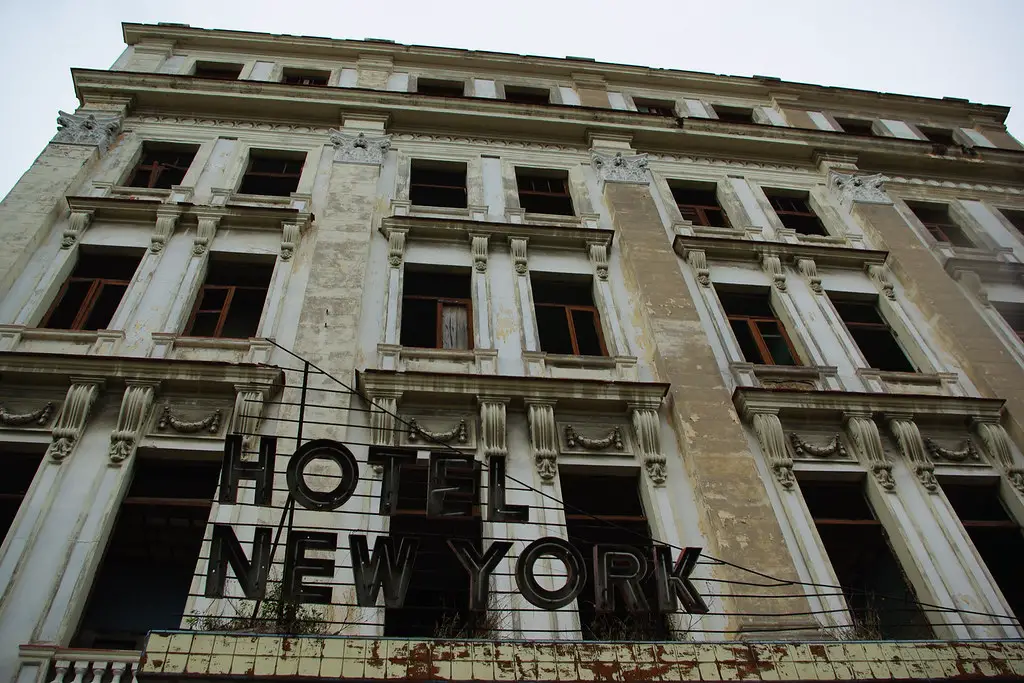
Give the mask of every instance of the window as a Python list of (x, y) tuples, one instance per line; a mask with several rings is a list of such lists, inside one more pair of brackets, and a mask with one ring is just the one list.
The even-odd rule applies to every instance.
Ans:
[[(419, 543), (403, 607), (385, 609), (384, 636), (454, 638), (495, 637), (494, 629), (502, 626), (490, 623), (487, 613), (477, 613), (469, 611), (469, 586), (465, 578), (466, 574), (456, 555), (447, 545), (448, 539), (463, 539), (472, 542), (477, 552), (481, 552), (482, 524), (477, 501), (473, 501), (472, 515), (426, 518), (428, 467), (424, 464), (403, 464), (399, 468), (398, 499), (396, 508), (390, 515), (389, 535), (395, 539), (396, 547), (404, 536), (416, 538)], [(467, 467), (467, 477), (474, 471)]]
[(726, 215), (718, 202), (714, 185), (685, 185), (673, 185), (671, 189), (674, 198), (683, 218), (696, 225), (718, 227), (731, 227)]
[(934, 635), (917, 601), (913, 588), (903, 572), (889, 543), (887, 533), (875, 516), (864, 492), (862, 482), (848, 481), (811, 481), (800, 479), (799, 486), (818, 533), (846, 599), (856, 631), (852, 638), (860, 640), (895, 639), (932, 639)]
[[(640, 499), (640, 481), (636, 470), (625, 476), (560, 470), (559, 478), (565, 510), (566, 530), (569, 542), (579, 550), (584, 558), (592, 558), (595, 544), (615, 544), (633, 548), (646, 558), (651, 558), (651, 531)], [(598, 613), (595, 606), (594, 577), (592, 571), (587, 573), (586, 586), (577, 600), (584, 640), (646, 641), (670, 639), (666, 619), (653, 610), (657, 597), (653, 574), (649, 571), (640, 584), (652, 611), (646, 614), (629, 612), (621, 595), (615, 595), (615, 612)]]
[(999, 209), (1000, 213), (1020, 232), (1024, 235), (1024, 211), (1005, 209)]
[(753, 110), (749, 108), (727, 106), (721, 105), (713, 105), (714, 112), (717, 114), (719, 120), (732, 123), (754, 124)]
[(201, 289), (185, 332), (186, 336), (245, 339), (256, 334), (273, 272), (273, 264), (236, 261), (221, 256), (212, 256), (209, 263), (206, 279)]
[(516, 176), (520, 205), (527, 213), (538, 213), (575, 216), (571, 197), (568, 190), (568, 174), (564, 171), (547, 171), (535, 169), (524, 169), (516, 168)]
[(908, 207), (922, 223), (935, 240), (961, 247), (975, 247), (974, 243), (965, 233), (961, 227), (954, 222), (950, 214), (948, 205), (943, 204), (907, 203)]
[(221, 80), (238, 80), (243, 67), (239, 64), (212, 62), (197, 62), (193, 74), (194, 76), (203, 78)]
[(63, 285), (50, 309), (44, 317), (40, 327), (52, 329), (83, 330), (93, 330), (104, 329), (111, 321), (141, 260), (141, 255), (131, 253), (81, 250), (71, 275)]
[(993, 306), (1020, 339), (1024, 342), (1024, 304), (1005, 302), (993, 302)]
[(889, 371), (914, 372), (915, 368), (908, 359), (897, 340), (895, 334), (883, 318), (877, 306), (877, 298), (868, 299), (844, 298), (830, 295), (831, 300), (844, 324), (871, 368)]
[(138, 458), (127, 494), (120, 507), (113, 531), (91, 590), (86, 609), (72, 646), (101, 649), (142, 649), (147, 632), (156, 629), (177, 629), (180, 625), (202, 544), (211, 504), (219, 479), (220, 461), (165, 460), (142, 456)]
[(674, 117), (675, 113), (674, 103), (669, 101), (654, 100), (634, 98), (634, 103), (638, 112), (642, 113)]
[(1024, 588), (1019, 579), (1019, 569), (1024, 561), (1024, 532), (1008, 512), (1001, 498), (998, 483), (974, 484), (942, 480), (941, 487), (953, 509), (1010, 607), (1013, 614), (1019, 619), (1024, 617)]
[(539, 88), (520, 86), (515, 86), (505, 85), (505, 100), (509, 102), (528, 104), (550, 104), (550, 91), (546, 88)]
[(464, 82), (458, 81), (418, 78), (416, 83), (417, 93), (434, 96), (447, 97), (463, 97), (465, 90)]
[(238, 193), (268, 196), (288, 196), (297, 189), (304, 162), (304, 155), (299, 156), (252, 151), (250, 156), (247, 168), (238, 189)]
[(467, 271), (449, 272), (433, 270), (418, 270), (407, 268), (404, 274), (400, 341), (403, 346), (440, 349), (466, 350), (473, 348), (471, 277)]
[(952, 146), (957, 144), (954, 138), (952, 129), (942, 128), (918, 126), (918, 130), (925, 136), (927, 140), (938, 145), (948, 146)]
[(843, 132), (852, 135), (869, 137), (874, 136), (873, 127), (873, 123), (871, 120), (850, 118), (845, 118), (835, 117), (835, 121), (839, 124)]
[(809, 193), (780, 190), (765, 189), (765, 193), (773, 209), (785, 227), (794, 230), (797, 234), (827, 236), (824, 226), (809, 204)]
[(42, 454), (27, 452), (15, 449), (11, 445), (5, 444), (0, 447), (0, 460), (3, 464), (4, 470), (4, 476), (0, 478), (0, 545), (10, 530), (23, 500), (33, 480), (38, 467), (42, 460)]
[(327, 86), (330, 76), (330, 72), (285, 68), (282, 74), (282, 83), (293, 85), (316, 86)]
[(530, 275), (541, 349), (548, 353), (590, 356), (606, 356), (607, 352), (603, 338), (599, 314), (593, 303), (591, 278), (567, 278)]
[(770, 304), (770, 292), (766, 290), (754, 289), (718, 291), (718, 296), (746, 361), (759, 364), (776, 365), (802, 365), (787, 335), (783, 325), (776, 315)]
[(171, 189), (172, 186), (181, 184), (198, 150), (197, 146), (175, 146), (144, 143), (141, 158), (129, 176), (127, 186), (140, 188)]
[(466, 165), (461, 163), (450, 163), (414, 159), (411, 164), (410, 183), (410, 199), (413, 205), (438, 207), (467, 208), (466, 172)]

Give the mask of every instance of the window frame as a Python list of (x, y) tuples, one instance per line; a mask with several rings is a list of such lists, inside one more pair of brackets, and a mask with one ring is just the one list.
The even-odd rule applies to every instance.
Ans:
[[(408, 182), (408, 194), (412, 206), (433, 209), (466, 209), (469, 205), (468, 182), (468, 162), (453, 162), (431, 159), (423, 159), (415, 158), (410, 160)], [(414, 188), (426, 188), (451, 191), (460, 190), (463, 195), (463, 201), (461, 206), (454, 207), (445, 205), (416, 203), (412, 201)], [(446, 173), (461, 173), (463, 178), (462, 185), (441, 185), (433, 183), (416, 182), (417, 173), (431, 173), (435, 172)], [(458, 170), (452, 170), (457, 166)]]
[[(863, 119), (855, 117), (840, 116), (836, 117), (832, 118), (839, 127), (841, 132), (845, 134), (861, 137), (877, 137), (877, 133), (875, 133), (874, 128), (875, 119)], [(868, 130), (867, 133), (848, 130), (844, 122), (850, 123), (856, 126), (866, 126)]]
[[(156, 183), (165, 169), (183, 170), (182, 177), (186, 175), (194, 163), (199, 150), (197, 145), (183, 145), (169, 144), (166, 148), (154, 146), (159, 143), (144, 141), (141, 147), (139, 158), (129, 171), (123, 182), (125, 187), (141, 189), (170, 189), (173, 185), (166, 188), (157, 187)], [(147, 165), (145, 162), (148, 154), (157, 155), (167, 152), (183, 155), (192, 153), (187, 165), (183, 167), (154, 161)], [(149, 177), (146, 185), (136, 185), (130, 183), (140, 171), (146, 170), (148, 165)]]
[[(717, 200), (717, 185), (712, 188), (704, 188), (680, 186), (675, 186), (669, 185), (673, 200), (683, 219), (688, 220), (695, 225), (703, 227), (708, 227), (732, 229), (732, 225), (724, 207)], [(711, 193), (716, 195), (716, 201), (715, 205), (681, 203), (676, 196), (675, 189), (684, 190), (691, 190)], [(722, 216), (724, 226), (714, 225), (708, 218), (706, 212), (708, 210), (719, 212)], [(684, 207), (693, 211), (701, 221), (699, 223), (688, 218), (685, 212), (683, 211)]]
[[(327, 71), (314, 69), (307, 69), (296, 67), (283, 67), (281, 73), (279, 83), (289, 85), (312, 87), (326, 87), (330, 85), (331, 71)], [(297, 80), (301, 81), (313, 79), (311, 78), (323, 79), (323, 83), (295, 82)]]
[(131, 280), (125, 281), (106, 278), (77, 277), (69, 276), (64, 282), (57, 296), (44, 316), (39, 327), (49, 329), (59, 329), (48, 327), (48, 323), (58, 307), (71, 284), (75, 282), (91, 282), (89, 290), (82, 302), (72, 323), (68, 328), (59, 328), (71, 331), (82, 331), (84, 326), (101, 295), (104, 286), (111, 285), (119, 285), (130, 286)]
[[(917, 365), (904, 347), (892, 326), (888, 321), (880, 308), (878, 300), (870, 301), (848, 296), (844, 296), (840, 293), (837, 297), (829, 293), (829, 300), (834, 310), (846, 329), (854, 345), (869, 368), (886, 372), (919, 372)], [(887, 332), (902, 354), (911, 370), (895, 370), (878, 368), (871, 364), (865, 352), (854, 333), (854, 329), (876, 330), (883, 330)], [(858, 321), (852, 322), (845, 319), (836, 305), (837, 303), (867, 306), (869, 304), (877, 315), (879, 322), (875, 323)]]
[[(751, 125), (760, 125), (755, 119), (755, 111), (756, 107), (750, 107), (711, 103), (711, 106), (715, 113), (716, 119), (728, 124)], [(736, 120), (742, 116), (744, 120)], [(722, 117), (723, 112), (727, 117)], [(746, 118), (749, 112), (749, 120)]]
[[(919, 202), (911, 201), (906, 203), (908, 208), (913, 215), (925, 228), (934, 241), (955, 248), (978, 248), (978, 242), (967, 231), (964, 227), (955, 221), (950, 212), (950, 203)], [(927, 220), (919, 214), (917, 210), (932, 211), (944, 210), (946, 221), (939, 221)], [(951, 228), (959, 233), (968, 244), (958, 244), (951, 240), (945, 228)]]
[[(223, 328), (231, 309), (231, 305), (236, 290), (258, 290), (264, 292), (263, 306), (252, 337), (259, 331), (259, 323), (263, 316), (273, 279), (273, 270), (265, 288), (252, 285), (229, 285), (209, 284), (204, 280), (198, 291), (187, 323), (182, 336), (206, 339), (245, 339), (249, 337), (228, 337), (222, 336)], [(193, 329), (197, 318), (200, 313), (215, 313), (216, 309), (200, 309), (207, 290), (228, 290), (222, 306), (212, 335), (195, 335)]]
[[(773, 316), (762, 316), (730, 313), (721, 302), (721, 293), (716, 292), (721, 310), (725, 313), (730, 332), (735, 337), (735, 333), (732, 329), (732, 322), (737, 321), (745, 322), (761, 355), (761, 365), (768, 365), (778, 367), (801, 367), (805, 366), (802, 358), (797, 352), (784, 323), (779, 317), (771, 303), (771, 296), (770, 292), (766, 294), (769, 309), (773, 311)], [(760, 322), (770, 322), (775, 323), (795, 363), (791, 365), (784, 365), (777, 363), (773, 357), (756, 324)], [(738, 291), (739, 292), (727, 291), (744, 296), (757, 296), (757, 293)], [(736, 339), (737, 345), (745, 362), (754, 362), (746, 359), (738, 339)], [(770, 362), (765, 361), (770, 358)]]
[[(234, 81), (241, 80), (241, 75), (245, 68), (245, 65), (234, 62), (225, 62), (197, 60), (194, 64), (191, 75), (193, 77), (224, 81)], [(235, 67), (239, 68), (237, 72), (232, 78), (225, 77), (228, 71), (234, 72)], [(218, 72), (225, 75), (221, 76), (216, 75)], [(210, 73), (200, 73), (200, 71), (206, 71)]]
[[(571, 355), (583, 358), (588, 357), (594, 357), (587, 354), (582, 354), (579, 350), (579, 346), (572, 314), (574, 310), (583, 311), (591, 313), (594, 319), (596, 333), (601, 352), (600, 357), (610, 357), (605, 339), (600, 313), (595, 305), (569, 304), (540, 303), (534, 302), (534, 307), (555, 308), (564, 310), (568, 324), (568, 329), (573, 351)], [(537, 328), (539, 338), (539, 324)]]
[[(423, 348), (444, 351), (472, 351), (475, 347), (475, 331), (472, 298), (444, 297), (416, 294), (410, 294), (403, 292), (402, 299), (410, 299), (432, 301), (436, 302), (435, 311), (436, 320), (435, 339), (435, 347), (424, 347), (402, 344), (403, 347), (412, 348)], [(461, 305), (467, 309), (467, 336), (468, 344), (466, 349), (448, 349), (443, 346), (443, 316), (444, 304)], [(401, 337), (399, 332), (399, 340), (401, 343)]]
[[(1008, 302), (992, 301), (992, 306), (1002, 321), (1011, 332), (1017, 336), (1022, 343), (1024, 343), (1024, 303), (1014, 302)], [(1010, 320), (1015, 317), (1018, 321), (1019, 328)], [(1011, 308), (1019, 309), (1011, 312)]]
[(633, 97), (633, 103), (638, 113), (670, 117), (676, 117), (675, 103), (667, 100), (661, 100), (641, 97), (639, 98)]
[[(415, 85), (416, 89), (414, 93), (432, 97), (463, 98), (467, 97), (466, 90), (466, 81), (458, 79), (448, 79), (417, 76)], [(427, 89), (434, 88), (440, 90), (444, 90), (450, 86), (450, 92), (446, 94), (441, 92), (428, 92), (421, 89), (425, 82)], [(455, 94), (456, 89), (460, 90), (459, 94)]]
[[(554, 104), (554, 96), (550, 87), (513, 84), (503, 84), (502, 93), (503, 97), (503, 101), (516, 104), (540, 106)], [(517, 99), (509, 98), (508, 94), (511, 87), (514, 98), (517, 95), (525, 96), (527, 99)], [(539, 101), (542, 90), (546, 95), (547, 100), (543, 102)], [(535, 100), (528, 99), (535, 95)]]
[[(761, 188), (773, 211), (786, 229), (791, 229), (799, 235), (804, 236), (821, 236), (828, 237), (830, 234), (822, 219), (813, 209), (809, 192), (799, 192), (795, 194), (787, 194), (787, 190), (780, 190), (776, 188)], [(820, 228), (821, 232), (802, 232), (788, 226), (782, 216), (792, 216), (806, 219), (812, 217)], [(800, 201), (806, 206), (806, 211), (780, 208), (776, 203), (783, 201)]]
[[(514, 173), (516, 181), (517, 197), (521, 209), (527, 213), (536, 213), (544, 215), (553, 215), (571, 217), (578, 216), (575, 202), (570, 189), (570, 179), (566, 170), (554, 169), (556, 170), (529, 168), (531, 167), (515, 167)], [(538, 211), (532, 211), (523, 206), (522, 198), (524, 195), (531, 197), (540, 197), (564, 199), (568, 201), (570, 212), (553, 214), (548, 212)], [(521, 176), (531, 180), (541, 179), (560, 182), (564, 192), (541, 191), (530, 189), (524, 190), (520, 183)]]
[[(246, 163), (235, 190), (238, 194), (247, 194), (262, 197), (289, 197), (292, 193), (297, 192), (308, 160), (308, 152), (296, 152), (288, 150), (255, 149), (249, 148)], [(256, 194), (249, 192), (243, 192), (242, 188), (250, 176), (258, 178), (275, 178), (279, 179), (294, 178), (296, 189), (286, 194)], [(286, 162), (294, 162), (299, 164), (299, 170), (294, 174), (279, 172), (272, 172), (252, 171), (254, 161), (275, 160)]]

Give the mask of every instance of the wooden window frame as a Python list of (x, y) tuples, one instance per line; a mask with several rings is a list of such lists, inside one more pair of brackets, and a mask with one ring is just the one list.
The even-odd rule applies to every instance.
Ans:
[(746, 322), (761, 355), (762, 365), (777, 365), (766, 344), (756, 323), (761, 322), (771, 322), (776, 324), (789, 351), (797, 366), (802, 365), (800, 357), (797, 353), (782, 321), (776, 316), (757, 316), (736, 314), (725, 313), (730, 324), (734, 321), (741, 321)]
[(668, 102), (660, 102), (653, 100), (648, 100), (642, 97), (638, 100), (634, 98), (633, 103), (639, 113), (671, 117), (676, 117), (674, 105)]
[(605, 341), (602, 327), (600, 314), (596, 306), (592, 306), (573, 304), (535, 303), (535, 307), (555, 308), (564, 309), (568, 324), (569, 332), (573, 350), (572, 355), (583, 357), (587, 357), (579, 351), (579, 345), (577, 340), (575, 327), (572, 316), (572, 311), (576, 310), (589, 312), (594, 316), (595, 328), (602, 357), (608, 357), (609, 355)]
[(131, 280), (122, 280), (107, 278), (98, 278), (77, 276), (71, 276), (65, 280), (57, 296), (44, 317), (39, 327), (46, 328), (51, 318), (59, 306), (72, 282), (91, 282), (89, 290), (84, 298), (72, 323), (67, 330), (82, 330), (102, 292), (103, 287), (107, 285), (122, 285), (126, 287), (130, 286)]
[[(284, 68), (282, 72), (280, 83), (291, 85), (315, 87), (327, 87), (329, 83), (331, 75), (329, 71), (321, 71)], [(321, 82), (308, 82), (314, 79)]]
[[(569, 180), (567, 176), (557, 175), (547, 175), (525, 172), (516, 174), (516, 186), (521, 208), (522, 208), (522, 197), (549, 197), (562, 199), (567, 201), (570, 209), (569, 213), (544, 214), (553, 215), (576, 216), (576, 205), (569, 189)], [(532, 183), (535, 180), (542, 179), (546, 181), (557, 181), (560, 185), (562, 192), (545, 191), (530, 189), (524, 189), (520, 184), (520, 178), (524, 178)], [(545, 213), (543, 212), (531, 211), (524, 209), (527, 213)]]
[[(195, 66), (191, 75), (195, 77), (203, 78), (212, 80), (235, 81), (240, 79), (241, 74), (245, 66), (230, 62), (207, 62), (199, 61)], [(234, 75), (229, 77), (229, 73)]]
[(202, 302), (205, 297), (206, 290), (228, 290), (221, 308), (216, 326), (212, 335), (201, 336), (197, 338), (210, 338), (221, 339), (224, 324), (230, 311), (231, 305), (235, 291), (242, 289), (264, 291), (264, 307), (266, 298), (269, 293), (269, 287), (262, 287), (247, 285), (212, 285), (204, 283), (200, 289), (186, 328), (187, 331), (184, 336), (198, 336), (191, 334), (197, 317), (201, 313), (215, 313), (218, 309), (201, 309)]
[[(1012, 302), (994, 302), (994, 307), (1002, 320), (1019, 339), (1024, 343), (1024, 304)], [(1019, 314), (1018, 313), (1021, 327), (1017, 328), (1007, 315), (1009, 307), (1014, 307), (1022, 309)]]
[[(449, 207), (441, 205), (421, 204), (416, 204), (416, 206), (426, 206), (436, 208), (463, 208), (468, 207), (468, 168), (464, 164), (459, 170), (462, 174), (464, 182), (460, 185), (445, 185), (427, 182), (415, 182), (417, 173), (429, 173), (433, 171), (446, 172), (451, 172), (444, 168), (435, 168), (421, 166), (417, 169), (417, 164), (410, 165), (409, 184), (409, 196), (412, 197), (413, 193), (413, 188), (421, 188), (452, 191), (456, 190), (461, 191), (464, 199), (462, 207)], [(414, 160), (415, 163), (420, 160)]]
[[(820, 228), (820, 233), (805, 233), (794, 230), (801, 235), (809, 235), (828, 236), (828, 231), (820, 217), (811, 207), (809, 197), (780, 194), (769, 192), (765, 193), (773, 210), (785, 227), (785, 221), (782, 216), (792, 216), (802, 218), (814, 219)], [(806, 210), (780, 208), (777, 203), (784, 201), (801, 202), (806, 208)]]
[[(403, 299), (410, 299), (432, 301), (436, 302), (435, 314), (436, 318), (435, 347), (409, 347), (413, 348), (432, 348), (438, 350), (454, 351), (473, 350), (475, 333), (474, 326), (472, 299), (468, 298), (440, 297), (428, 295), (410, 294), (403, 294)], [(467, 336), (468, 344), (466, 349), (444, 349), (443, 344), (443, 310), (445, 304), (462, 305), (467, 309)]]
[[(675, 201), (677, 207), (684, 220), (689, 220), (685, 214), (684, 209), (690, 209), (695, 213), (700, 222), (691, 221), (693, 224), (705, 227), (717, 227), (732, 228), (731, 223), (724, 207), (717, 203), (713, 205), (705, 204), (684, 203)], [(714, 225), (709, 219), (706, 213), (707, 209), (721, 213), (723, 226)], [(714, 192), (714, 190), (706, 190), (710, 192)], [(674, 201), (676, 196), (673, 196)]]
[(145, 188), (154, 189), (158, 180), (164, 169), (173, 169), (183, 171), (183, 175), (187, 173), (195, 159), (196, 153), (194, 150), (187, 166), (180, 166), (154, 161), (148, 164), (145, 163), (147, 154), (160, 152), (162, 150), (148, 150), (143, 146), (142, 154), (139, 161), (132, 170), (127, 179), (130, 183), (140, 171), (149, 170), (149, 177), (146, 185), (130, 185), (130, 187)]

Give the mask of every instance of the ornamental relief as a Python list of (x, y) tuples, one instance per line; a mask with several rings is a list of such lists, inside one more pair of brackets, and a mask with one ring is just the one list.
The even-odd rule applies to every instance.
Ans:
[(588, 420), (557, 420), (560, 452), (568, 454), (589, 454), (629, 456), (633, 455), (634, 448), (630, 435), (630, 426), (624, 423), (620, 424), (610, 421), (595, 423)]
[(40, 399), (16, 399), (8, 401), (0, 399), (0, 428), (42, 429), (50, 425), (59, 410), (60, 405), (59, 401)]
[(397, 425), (399, 445), (413, 447), (428, 450), (443, 449), (450, 447), (460, 450), (475, 450), (477, 445), (478, 423), (477, 416), (471, 413), (448, 415), (413, 413), (414, 414), (402, 413)]
[(149, 436), (200, 438), (218, 438), (223, 436), (231, 409), (230, 405), (220, 403), (192, 401), (185, 398), (177, 399), (171, 398), (160, 402), (153, 411), (153, 417), (148, 432)]
[(925, 448), (930, 458), (935, 464), (964, 465), (985, 465), (989, 464), (981, 457), (981, 451), (973, 442), (967, 433), (958, 435), (942, 434), (943, 435), (930, 434), (923, 437)]
[(805, 430), (788, 431), (787, 436), (793, 452), (793, 460), (821, 461), (825, 460), (836, 461), (854, 461), (843, 440), (839, 429), (833, 432), (812, 432)]

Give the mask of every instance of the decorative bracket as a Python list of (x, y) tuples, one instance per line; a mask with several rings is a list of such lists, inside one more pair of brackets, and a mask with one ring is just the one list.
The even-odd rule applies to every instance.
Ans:
[(584, 436), (578, 433), (572, 425), (565, 425), (564, 430), (565, 440), (567, 448), (581, 448), (589, 450), (601, 451), (609, 448), (614, 445), (615, 449), (620, 451), (624, 450), (624, 444), (620, 427), (613, 427), (605, 437), (599, 438), (593, 438)]
[(163, 250), (173, 233), (180, 215), (178, 207), (175, 206), (170, 212), (162, 208), (157, 208), (157, 216), (154, 228), (151, 237), (150, 251), (157, 254)]
[(819, 295), (824, 293), (821, 278), (818, 274), (815, 261), (809, 258), (799, 258), (796, 262), (798, 268), (802, 276), (806, 278), (812, 291)]
[(44, 426), (50, 419), (54, 406), (53, 402), (47, 402), (44, 406), (36, 410), (21, 414), (9, 412), (0, 404), (0, 424), (7, 426), (23, 426), (33, 422), (40, 426)]
[(411, 443), (417, 441), (420, 437), (424, 437), (429, 441), (433, 443), (442, 443), (446, 444), (454, 439), (461, 443), (465, 443), (468, 438), (468, 433), (465, 419), (461, 419), (457, 424), (448, 430), (442, 431), (434, 431), (428, 430), (420, 426), (415, 418), (408, 419), (408, 439)]
[(481, 413), (481, 437), (483, 445), (483, 453), (484, 457), (497, 456), (506, 456), (508, 453), (506, 432), (507, 418), (507, 399), (492, 399), (481, 399), (480, 405)]
[(80, 380), (73, 382), (69, 388), (61, 410), (53, 429), (53, 441), (49, 448), (49, 454), (52, 459), (59, 462), (65, 459), (69, 456), (84, 428), (90, 410), (98, 395), (100, 380)]
[(388, 234), (388, 244), (389, 248), (388, 259), (389, 266), (393, 268), (400, 268), (403, 262), (407, 230), (391, 229)]
[(926, 490), (933, 493), (938, 490), (938, 484), (934, 476), (934, 466), (928, 457), (922, 437), (916, 424), (911, 418), (902, 416), (889, 418), (889, 426), (895, 437), (904, 455), (910, 462), (914, 472)]
[(73, 211), (68, 218), (68, 226), (64, 231), (61, 242), (61, 249), (70, 249), (75, 243), (79, 241), (82, 235), (89, 226), (93, 217), (93, 211)]
[(334, 163), (349, 163), (369, 165), (379, 165), (383, 163), (384, 155), (389, 151), (391, 144), (391, 135), (369, 136), (362, 132), (352, 133), (332, 128), (329, 132), (330, 142), (336, 147), (334, 159)]
[(772, 277), (774, 286), (781, 292), (785, 292), (787, 288), (786, 283), (786, 276), (779, 256), (774, 254), (766, 253), (762, 255), (761, 265), (763, 270)]
[(608, 279), (608, 246), (606, 242), (588, 242), (588, 255), (591, 262), (595, 269), (598, 279), (604, 281)]
[(192, 252), (196, 256), (201, 256), (209, 250), (215, 236), (220, 218), (218, 217), (199, 217), (198, 222), (197, 233), (194, 240)]
[(592, 165), (596, 172), (599, 179), (606, 182), (619, 182), (645, 184), (649, 183), (648, 170), (648, 154), (623, 155), (620, 151), (614, 155), (605, 154), (591, 150)]
[(375, 395), (369, 397), (371, 405), (370, 417), (371, 427), (371, 440), (374, 445), (387, 446), (397, 446), (396, 422), (397, 406), (397, 395)]
[(853, 202), (861, 203), (891, 205), (894, 203), (886, 193), (884, 187), (885, 177), (881, 174), (866, 175), (846, 174), (831, 170), (828, 176), (828, 184), (830, 189), (844, 208), (849, 209)]
[(799, 456), (806, 457), (826, 458), (835, 455), (842, 458), (847, 457), (847, 452), (841, 441), (840, 435), (835, 433), (828, 443), (820, 445), (812, 444), (804, 440), (796, 432), (790, 432), (789, 437), (795, 453)]
[(974, 425), (976, 432), (981, 440), (984, 449), (989, 456), (1005, 473), (1012, 486), (1020, 493), (1024, 495), (1024, 469), (1014, 462), (1010, 439), (1004, 427), (999, 422), (978, 420)]
[(58, 130), (52, 141), (56, 143), (96, 146), (105, 151), (112, 141), (120, 132), (122, 119), (120, 115), (107, 113), (95, 114), (68, 113), (60, 110), (57, 118)]
[(557, 471), (558, 439), (553, 410), (554, 404), (548, 403), (528, 401), (528, 417), (531, 443), (536, 469), (543, 483), (550, 484), (554, 481)]
[(687, 261), (695, 272), (697, 281), (703, 287), (711, 287), (710, 272), (706, 257), (706, 253), (704, 250), (692, 249), (687, 251)]
[(481, 273), (485, 273), (487, 269), (488, 257), (488, 235), (470, 234), (471, 246), (471, 250), (475, 271)]
[(193, 421), (186, 421), (174, 416), (169, 405), (165, 405), (158, 421), (158, 429), (163, 430), (169, 428), (176, 432), (190, 434), (205, 430), (212, 434), (216, 434), (219, 430), (222, 415), (222, 411), (218, 409), (201, 420)]
[(887, 271), (885, 267), (881, 265), (869, 265), (867, 268), (869, 277), (877, 284), (887, 298), (895, 301), (896, 297), (893, 283), (889, 280)]
[(648, 476), (656, 487), (664, 486), (667, 479), (667, 459), (661, 450), (660, 441), (660, 423), (657, 410), (648, 406), (631, 406), (632, 421), (640, 455)]
[(509, 241), (515, 272), (520, 275), (526, 275), (528, 271), (527, 256), (527, 238), (510, 238)]
[(987, 307), (991, 306), (987, 291), (978, 273), (970, 270), (962, 269), (957, 269), (954, 273), (954, 279), (962, 284), (967, 291), (972, 294), (975, 298), (982, 306)]
[(289, 221), (282, 223), (282, 238), (280, 252), (280, 256), (283, 261), (289, 261), (292, 257), (298, 245), (301, 236), (302, 230), (305, 225), (304, 222)]
[(757, 412), (752, 415), (752, 425), (762, 450), (774, 475), (784, 489), (792, 489), (796, 483), (793, 471), (793, 462), (787, 451), (783, 429), (777, 414), (770, 412)]
[(119, 465), (125, 461), (133, 452), (138, 442), (138, 438), (154, 400), (156, 387), (155, 383), (130, 383), (124, 393), (115, 430), (111, 434), (109, 453), (109, 458), (112, 464)]
[(258, 386), (240, 385), (235, 387), (236, 391), (236, 396), (229, 433), (241, 434), (243, 451), (248, 452), (254, 452), (264, 401), (264, 390)]
[(866, 458), (868, 467), (876, 480), (887, 491), (895, 491), (895, 481), (892, 476), (892, 465), (885, 456), (878, 428), (873, 419), (865, 415), (852, 414), (846, 417), (846, 427), (856, 449)]

